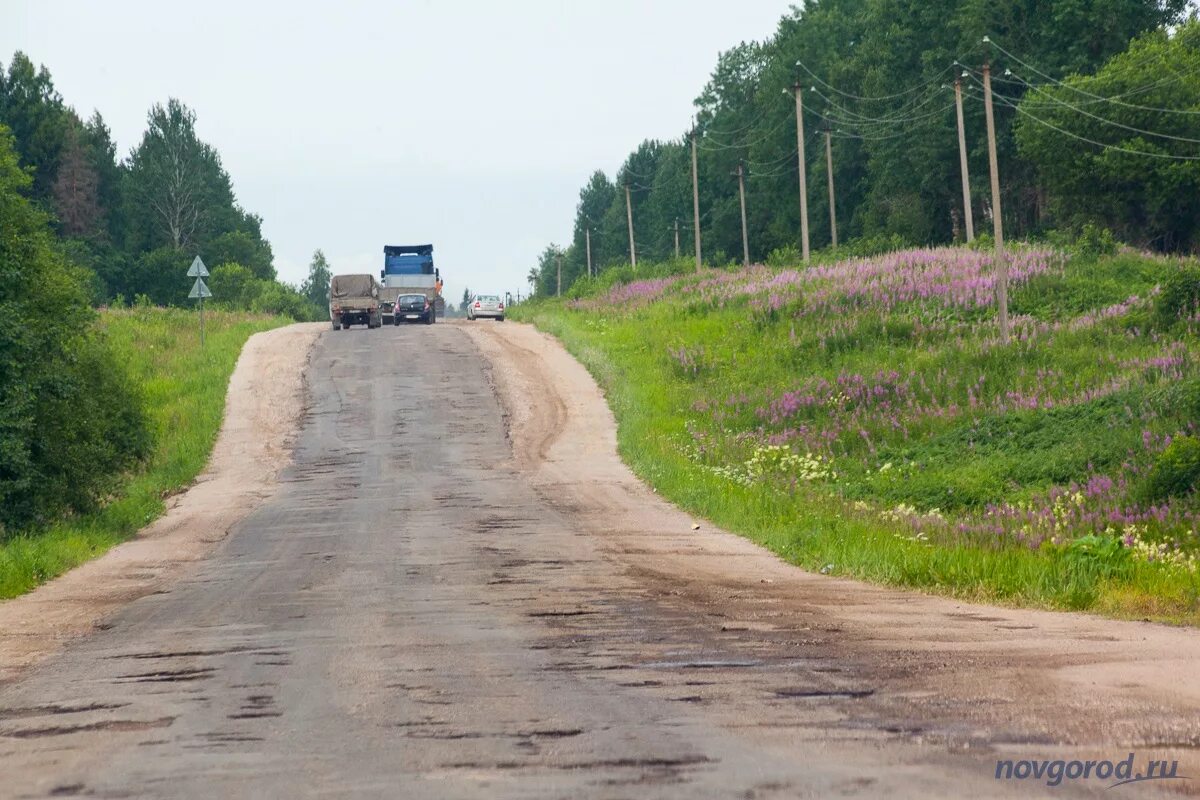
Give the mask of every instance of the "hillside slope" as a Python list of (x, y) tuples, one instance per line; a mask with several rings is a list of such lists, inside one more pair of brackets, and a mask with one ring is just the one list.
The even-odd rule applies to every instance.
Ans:
[(1179, 620), (1197, 621), (1197, 459), (1196, 421), (1200, 407), (1200, 370), (1196, 362), (1198, 318), (1188, 299), (1192, 265), (1134, 254), (1072, 259), (1053, 250), (1017, 250), (1010, 265), (1014, 339), (1003, 345), (996, 334), (990, 255), (966, 249), (914, 250), (799, 269), (754, 268), (642, 279), (567, 302), (543, 301), (522, 306), (516, 314), (559, 336), (599, 379), (619, 420), (622, 455), (644, 479), (682, 506), (753, 538), (807, 567), (976, 598)]

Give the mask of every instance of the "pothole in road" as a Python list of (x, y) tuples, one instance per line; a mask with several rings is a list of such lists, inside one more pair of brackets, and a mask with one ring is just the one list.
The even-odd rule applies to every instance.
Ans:
[(111, 720), (75, 725), (47, 726), (48, 727), (17, 729), (0, 732), (0, 736), (18, 739), (60, 736), (84, 732), (104, 731), (111, 732), (134, 732), (166, 727), (174, 723), (175, 717), (171, 716), (152, 720)]
[(782, 698), (809, 699), (856, 699), (871, 696), (876, 693), (874, 689), (851, 690), (847, 689), (819, 690), (803, 688), (785, 688), (773, 690), (772, 694), (777, 697)]
[(184, 682), (208, 679), (212, 677), (215, 669), (211, 667), (202, 667), (191, 669), (167, 670), (159, 670), (150, 672), (117, 676), (117, 681), (130, 682)]
[(184, 682), (192, 680), (208, 680), (216, 670), (211, 667), (198, 667), (194, 669), (157, 669), (153, 672), (135, 673), (131, 675), (116, 675), (116, 680), (133, 684), (169, 684), (169, 682)]
[(28, 718), (33, 717), (82, 713), (93, 711), (112, 710), (124, 707), (129, 703), (90, 703), (88, 704), (71, 706), (52, 704), (48, 705), (0, 709), (0, 720)]
[(687, 660), (651, 662), (638, 665), (640, 667), (650, 669), (712, 669), (735, 668), (748, 668), (760, 666), (764, 663), (759, 660), (732, 660)]

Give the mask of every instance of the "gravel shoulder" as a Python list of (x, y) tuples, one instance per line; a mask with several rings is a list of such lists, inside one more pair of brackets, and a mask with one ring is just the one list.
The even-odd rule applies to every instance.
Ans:
[(21, 670), (61, 650), (69, 642), (102, 626), (109, 615), (136, 599), (158, 591), (178, 577), (186, 565), (204, 558), (231, 528), (273, 492), (280, 470), (289, 462), (290, 446), (304, 403), (304, 371), (313, 342), (327, 324), (296, 324), (253, 335), (244, 347), (228, 387), (224, 420), (207, 466), (194, 485), (169, 501), (166, 513), (127, 542), (23, 596), (0, 603), (0, 683), (17, 675)]

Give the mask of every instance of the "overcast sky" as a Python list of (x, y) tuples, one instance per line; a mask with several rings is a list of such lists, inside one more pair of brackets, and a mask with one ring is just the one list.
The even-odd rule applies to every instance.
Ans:
[(150, 105), (176, 96), (197, 111), (199, 135), (219, 149), (242, 206), (262, 216), (281, 279), (299, 283), (315, 248), (324, 249), (336, 272), (379, 272), (384, 244), (433, 243), (450, 299), (457, 301), (466, 285), (480, 291), (528, 290), (524, 278), (547, 243), (569, 241), (578, 191), (594, 168), (613, 173), (641, 139), (678, 137), (689, 125), (693, 101), (706, 83), (719, 53), (742, 41), (768, 38), (790, 6), (782, 0), (650, 0), (457, 2), (343, 0), (337, 3), (217, 2), (0, 0), (0, 62), (19, 49), (48, 68), (61, 95), (85, 117), (98, 108), (112, 129), (122, 157), (138, 143)]

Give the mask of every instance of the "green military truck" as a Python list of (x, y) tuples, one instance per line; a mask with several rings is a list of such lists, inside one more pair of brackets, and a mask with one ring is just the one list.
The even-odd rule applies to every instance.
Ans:
[(371, 274), (350, 274), (333, 276), (330, 283), (329, 304), (330, 319), (334, 330), (347, 329), (353, 324), (365, 324), (369, 329), (382, 327), (382, 318), (379, 300), (380, 286)]

